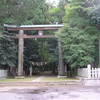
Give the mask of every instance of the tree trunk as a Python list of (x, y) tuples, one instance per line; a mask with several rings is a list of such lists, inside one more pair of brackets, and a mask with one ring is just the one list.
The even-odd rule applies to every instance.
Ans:
[(16, 74), (16, 67), (12, 67), (11, 70), (12, 79), (13, 78), (15, 78)]

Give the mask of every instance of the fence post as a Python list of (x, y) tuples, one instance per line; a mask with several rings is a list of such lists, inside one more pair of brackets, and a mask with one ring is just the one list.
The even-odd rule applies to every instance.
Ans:
[(90, 78), (95, 78), (95, 69), (93, 67), (91, 71), (91, 75), (92, 77)]
[(97, 68), (93, 68), (95, 69), (95, 78), (98, 78), (98, 71), (97, 73), (98, 69)]
[(98, 68), (98, 78), (100, 78), (100, 68)]
[(89, 63), (87, 67), (88, 67), (88, 77), (90, 80), (91, 76), (91, 65)]

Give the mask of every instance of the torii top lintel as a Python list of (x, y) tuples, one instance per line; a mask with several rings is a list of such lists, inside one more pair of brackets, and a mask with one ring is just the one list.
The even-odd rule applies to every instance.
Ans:
[(6, 27), (8, 31), (13, 31), (26, 30), (26, 31), (31, 30), (29, 31), (34, 30), (42, 30), (40, 31), (45, 30), (57, 30), (62, 27), (64, 26), (62, 24), (58, 24), (52, 25), (53, 24), (45, 25), (23, 25), (19, 26), (11, 25), (4, 24), (4, 27)]

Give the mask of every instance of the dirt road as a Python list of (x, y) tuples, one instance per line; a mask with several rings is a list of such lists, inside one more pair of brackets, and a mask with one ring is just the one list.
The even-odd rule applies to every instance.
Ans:
[(92, 87), (76, 86), (78, 87), (74, 86), (65, 86), (63, 87), (0, 87), (0, 100), (100, 100), (100, 87)]

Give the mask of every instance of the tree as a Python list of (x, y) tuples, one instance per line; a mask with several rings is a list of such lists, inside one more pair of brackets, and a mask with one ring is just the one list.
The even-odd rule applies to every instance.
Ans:
[(56, 22), (61, 23), (62, 23), (62, 10), (58, 7), (56, 7), (54, 8), (49, 11), (50, 15), (50, 21), (55, 24)]
[(63, 19), (64, 24), (65, 23), (63, 28), (61, 29), (59, 33), (58, 33), (61, 38), (62, 44), (64, 55), (64, 57), (66, 61), (72, 68), (75, 67), (81, 67), (85, 66), (90, 63), (93, 63), (94, 61), (95, 56), (95, 52), (97, 49), (95, 44), (96, 38), (97, 40), (97, 35), (98, 31), (95, 27), (91, 26), (89, 22), (89, 17), (87, 13), (87, 8), (89, 7), (88, 4), (90, 4), (86, 1), (88, 0), (70, 0), (71, 2), (66, 7), (66, 14)]
[(60, 0), (60, 1), (57, 7), (55, 7), (51, 9), (50, 10), (49, 12), (50, 16), (50, 20), (52, 23), (56, 23), (57, 22), (61, 24), (62, 23), (63, 23), (62, 19), (65, 14), (65, 6), (67, 5), (68, 1), (66, 0)]
[(11, 2), (12, 5), (17, 3), (12, 2), (15, 0), (10, 1), (12, 0), (6, 0), (8, 1), (4, 0), (1, 0), (0, 3), (0, 13), (1, 11), (0, 18), (0, 67), (4, 68), (5, 65), (6, 67), (5, 68), (9, 67), (8, 66), (12, 67), (16, 66), (16, 61), (17, 57), (16, 56), (17, 52), (16, 47), (14, 41), (11, 40), (8, 35), (9, 35), (9, 33), (5, 31), (5, 29), (3, 25), (3, 24), (7, 23), (11, 21), (10, 14), (11, 10), (9, 9), (8, 9)]
[(93, 7), (89, 7), (88, 12), (88, 16), (89, 14), (91, 24), (95, 26), (100, 30), (99, 25), (100, 27), (100, 0), (92, 0), (94, 1), (93, 4), (94, 6)]
[(68, 5), (66, 4), (70, 2), (67, 0), (60, 0), (58, 6), (58, 8), (59, 6), (61, 10), (65, 11), (65, 6)]
[(47, 20), (46, 14), (47, 16), (46, 11), (47, 13), (47, 7), (45, 3), (45, 0), (25, 0), (24, 2), (23, 0), (23, 5), (25, 10), (27, 14), (27, 16), (23, 23), (23, 24), (27, 24), (25, 25), (30, 24), (42, 24), (46, 23), (46, 18)]
[[(48, 4), (45, 3), (45, 0), (1, 0), (0, 3), (0, 13), (1, 11), (0, 18), (0, 51), (0, 55), (2, 62), (0, 62), (2, 67), (3, 65), (14, 66), (18, 66), (16, 65), (17, 57), (17, 50), (15, 44), (18, 46), (18, 42), (17, 40), (13, 41), (10, 39), (9, 38), (10, 35), (15, 35), (18, 33), (16, 32), (10, 32), (4, 35), (6, 28), (4, 28), (3, 24), (18, 25), (16, 26), (25, 25), (41, 24), (45, 24), (49, 23), (49, 8)], [(42, 57), (40, 54), (42, 53), (45, 59), (43, 60), (49, 60), (50, 56), (52, 59), (54, 57), (51, 57), (54, 54), (50, 54), (50, 50), (47, 49), (49, 43), (47, 42), (50, 40), (46, 39), (47, 44), (45, 45), (44, 46), (45, 42), (43, 42), (42, 50), (43, 51), (39, 51), (42, 49), (40, 47), (39, 49), (40, 41), (36, 42), (35, 40), (25, 40), (24, 59), (25, 57), (24, 65), (26, 69), (26, 66), (29, 66), (29, 61), (41, 61)], [(27, 32), (29, 31), (24, 31), (26, 35), (27, 34), (37, 34), (37, 31), (32, 32), (34, 31)], [(12, 54), (9, 53), (13, 52), (12, 53)], [(7, 42), (4, 42), (5, 41)]]
[(25, 25), (32, 24), (42, 24), (46, 23), (47, 16), (46, 18), (47, 13), (46, 13), (48, 9), (47, 8), (46, 3), (45, 5), (45, 0), (23, 0), (25, 1), (21, 0), (4, 0), (0, 1), (0, 6), (1, 10), (0, 8), (1, 13), (0, 18), (3, 18), (2, 22), (5, 23), (9, 24), (18, 25), (27, 24)]
[[(0, 13), (1, 11), (0, 18), (0, 36), (2, 37), (1, 39), (3, 42), (5, 37), (6, 38), (10, 41), (9, 42), (11, 41), (12, 42), (9, 38), (7, 38), (10, 34), (11, 36), (11, 33), (7, 34), (4, 35), (3, 33), (5, 30), (4, 26), (2, 25), (5, 24), (22, 25), (23, 24), (43, 24), (47, 22), (47, 10), (49, 9), (45, 9), (48, 7), (45, 4), (45, 0), (23, 0), (25, 1), (21, 0), (1, 0), (0, 3)], [(4, 42), (2, 45), (0, 42), (1, 46), (8, 44), (7, 43), (7, 42)], [(31, 34), (35, 34), (37, 32), (31, 32)], [(10, 46), (9, 44), (8, 48)], [(14, 34), (16, 34), (15, 32)], [(6, 51), (5, 52), (6, 54)]]
[(3, 35), (0, 39), (0, 66), (3, 68), (6, 64), (6, 69), (8, 66), (15, 67), (16, 65), (17, 56), (16, 58), (17, 51), (17, 47), (15, 45), (14, 41), (9, 38), (6, 34), (9, 34), (5, 32), (3, 32)]
[(99, 35), (98, 33), (99, 37), (98, 40), (99, 38), (99, 68), (100, 66), (100, 0), (92, 0), (92, 4), (93, 6), (88, 9), (88, 14), (90, 18), (90, 21), (91, 25), (95, 26), (99, 31)]

